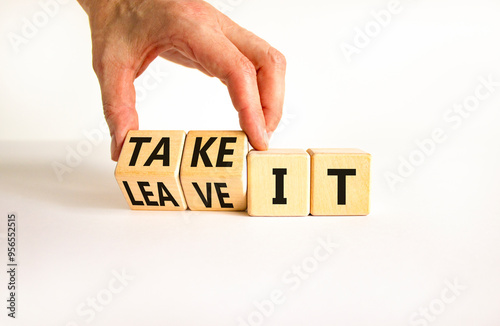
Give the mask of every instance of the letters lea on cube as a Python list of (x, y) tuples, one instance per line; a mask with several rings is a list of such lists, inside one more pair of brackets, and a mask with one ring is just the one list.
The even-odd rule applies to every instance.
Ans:
[(131, 209), (158, 210), (185, 210), (187, 207), (180, 181), (179, 174), (182, 155), (186, 135), (184, 131), (142, 131), (134, 130), (128, 132), (115, 171), (115, 176), (122, 191)]
[[(367, 215), (369, 211), (370, 171), (371, 155), (358, 149), (310, 149), (306, 151), (299, 149), (271, 149), (267, 151), (248, 151), (248, 139), (242, 131), (191, 131), (186, 135), (184, 131), (130, 131), (127, 136), (115, 172), (117, 181), (131, 209), (160, 210), (184, 210), (188, 207), (192, 210), (229, 210), (242, 211), (248, 208), (248, 214), (254, 216), (291, 216), (322, 215)], [(248, 194), (245, 180), (248, 170)]]

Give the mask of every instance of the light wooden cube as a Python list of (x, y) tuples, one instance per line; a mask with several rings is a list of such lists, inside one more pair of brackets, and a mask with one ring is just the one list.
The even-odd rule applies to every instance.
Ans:
[(311, 156), (311, 215), (369, 215), (370, 176), (370, 167), (371, 155), (359, 149), (309, 149), (308, 152)]
[(128, 131), (115, 171), (115, 176), (124, 195), (131, 209), (152, 210), (183, 210), (187, 208), (179, 177), (181, 158), (186, 135), (184, 131), (136, 131)]
[(181, 167), (181, 182), (189, 209), (194, 210), (231, 210), (238, 211), (245, 210), (247, 205), (246, 194), (246, 156), (248, 152), (248, 140), (246, 134), (241, 131), (191, 131), (187, 134)]
[(252, 216), (305, 216), (309, 214), (310, 192), (310, 157), (306, 151), (298, 149), (271, 149), (267, 151), (258, 151), (252, 150), (248, 155), (248, 214)]

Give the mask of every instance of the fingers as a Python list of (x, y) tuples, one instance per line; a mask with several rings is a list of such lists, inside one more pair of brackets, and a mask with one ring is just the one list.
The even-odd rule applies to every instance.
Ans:
[(224, 20), (223, 31), (229, 39), (255, 66), (257, 73), (257, 80), (262, 108), (266, 123), (267, 132), (271, 135), (277, 127), (281, 119), (285, 92), (285, 83), (286, 61), (285, 57), (277, 50), (271, 46), (265, 41), (226, 18)]
[(128, 131), (138, 129), (138, 118), (135, 106), (135, 89), (133, 83), (136, 74), (134, 70), (120, 66), (111, 62), (101, 64), (99, 63), (94, 65), (100, 83), (104, 113), (110, 131), (111, 139), (111, 156), (112, 160), (117, 161), (119, 157), (122, 147)]
[(239, 115), (240, 126), (247, 135), (252, 146), (258, 150), (266, 150), (269, 143), (264, 115), (262, 109), (257, 82), (257, 73), (255, 67), (249, 59), (247, 58), (221, 33), (214, 32), (210, 37), (206, 37), (202, 40), (193, 39), (188, 45), (192, 50), (197, 62), (202, 65), (204, 69), (214, 76), (218, 78), (226, 84), (233, 104)]
[(171, 49), (160, 54), (161, 57), (172, 62), (182, 65), (186, 67), (196, 69), (200, 71), (210, 77), (214, 77), (207, 71), (198, 63), (188, 58), (174, 49)]
[(284, 57), (278, 52), (273, 47), (268, 50), (273, 53), (268, 55), (267, 63), (260, 68), (258, 74), (258, 83), (263, 111), (266, 121), (267, 132), (271, 135), (276, 129), (281, 119), (283, 107), (285, 90), (285, 64)]

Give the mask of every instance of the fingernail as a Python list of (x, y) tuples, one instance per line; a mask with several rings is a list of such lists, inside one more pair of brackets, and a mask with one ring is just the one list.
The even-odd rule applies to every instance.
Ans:
[(115, 152), (117, 147), (115, 135), (113, 134), (111, 137), (111, 159), (114, 160), (114, 154)]
[(262, 128), (262, 136), (264, 140), (264, 142), (266, 146), (266, 150), (268, 149), (269, 145), (269, 138), (268, 134), (265, 129), (266, 128)]
[(271, 141), (273, 133), (272, 131), (268, 131), (267, 133), (269, 142)]

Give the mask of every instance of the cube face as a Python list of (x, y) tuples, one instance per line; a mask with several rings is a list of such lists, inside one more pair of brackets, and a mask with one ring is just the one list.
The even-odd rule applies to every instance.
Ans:
[(311, 156), (311, 215), (369, 215), (370, 174), (370, 169), (371, 155), (363, 151), (356, 149), (309, 149), (308, 151)]
[(131, 209), (138, 210), (185, 210), (187, 207), (180, 181), (179, 175), (182, 153), (186, 135), (184, 131), (141, 131), (135, 130), (128, 132), (115, 171), (115, 177)]
[(181, 182), (188, 206), (192, 210), (227, 210), (238, 211), (245, 210), (247, 205), (246, 194), (246, 156), (248, 152), (248, 140), (246, 134), (241, 131), (190, 131), (186, 138), (181, 167)]
[(252, 216), (306, 216), (309, 214), (310, 192), (310, 157), (304, 150), (292, 149), (273, 149), (266, 151), (258, 151), (252, 150), (248, 155), (248, 214)]

